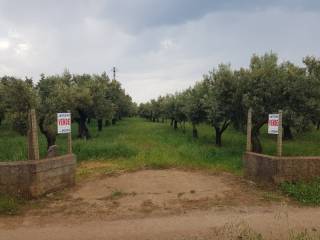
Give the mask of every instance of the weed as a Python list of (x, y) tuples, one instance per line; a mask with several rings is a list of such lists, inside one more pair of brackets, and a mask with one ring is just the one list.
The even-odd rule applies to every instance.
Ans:
[(13, 215), (18, 213), (20, 207), (20, 203), (16, 198), (5, 195), (0, 195), (0, 216), (1, 214), (8, 215)]
[(119, 198), (125, 195), (125, 193), (119, 190), (116, 190), (112, 192), (111, 196), (113, 199), (118, 198)]

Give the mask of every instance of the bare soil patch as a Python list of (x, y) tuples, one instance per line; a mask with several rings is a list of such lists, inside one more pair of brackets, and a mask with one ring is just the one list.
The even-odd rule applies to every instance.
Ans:
[[(252, 183), (247, 181), (240, 177), (225, 173), (213, 174), (200, 171), (185, 171), (173, 169), (169, 170), (147, 170), (125, 173), (113, 176), (100, 175), (80, 180), (76, 187), (61, 194), (50, 195), (44, 200), (34, 201), (34, 207), (30, 207), (22, 216), (0, 218), (0, 235), (8, 237), (3, 239), (32, 239), (43, 239), (43, 235), (48, 239), (107, 239), (148, 239), (215, 239), (216, 236), (221, 235), (220, 239), (237, 239), (242, 234), (254, 233), (251, 227), (259, 232), (264, 233), (272, 232), (288, 234), (291, 227), (302, 230), (309, 226), (318, 231), (317, 226), (320, 226), (320, 212), (318, 208), (302, 208), (288, 204), (287, 199), (279, 196), (275, 193), (266, 192), (261, 190)], [(61, 232), (71, 234), (72, 238), (66, 238)], [(90, 167), (102, 167), (98, 164)]]
[[(62, 217), (68, 218), (70, 222), (77, 221), (84, 219), (86, 220), (98, 217), (105, 219), (141, 218), (153, 216), (161, 216), (175, 214), (184, 214), (193, 210), (207, 210), (212, 208), (216, 208), (221, 210), (239, 206), (261, 206), (275, 204), (266, 198), (267, 194), (257, 189), (256, 186), (240, 177), (225, 173), (212, 174), (201, 171), (185, 171), (173, 169), (169, 170), (147, 170), (117, 174), (107, 174), (92, 175), (91, 177), (80, 180), (75, 188), (59, 194), (50, 194), (44, 199), (35, 201), (25, 214), (40, 220), (39, 224), (45, 223), (41, 217), (50, 216), (48, 221), (53, 222)], [(84, 169), (100, 169), (107, 166), (97, 163), (95, 164), (90, 164)]]

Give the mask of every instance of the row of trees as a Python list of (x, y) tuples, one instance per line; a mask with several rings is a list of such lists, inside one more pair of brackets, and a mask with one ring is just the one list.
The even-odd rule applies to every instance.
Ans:
[(98, 75), (81, 74), (83, 75), (70, 74), (67, 70), (63, 74), (50, 76), (41, 75), (41, 78), (35, 85), (32, 80), (27, 78), (23, 80), (12, 77), (5, 76), (0, 79), (0, 124), (5, 118), (7, 122), (12, 123), (12, 128), (24, 136), (27, 132), (27, 121), (28, 111), (32, 108), (37, 109), (38, 121), (40, 131), (46, 136), (48, 147), (55, 144), (57, 131), (56, 128), (56, 113), (71, 110), (73, 120), (78, 124), (78, 138), (90, 138), (90, 133), (87, 124), (91, 119), (96, 119), (98, 123), (98, 130), (102, 131), (103, 126), (114, 124), (123, 117), (132, 115), (137, 111), (137, 107), (132, 101), (131, 97), (127, 95), (119, 82), (115, 80), (110, 80), (106, 73)]
[(141, 116), (153, 121), (163, 121), (170, 118), (172, 128), (177, 129), (179, 125), (185, 132), (185, 122), (189, 121), (192, 125), (194, 138), (198, 138), (197, 125), (201, 123), (209, 123), (214, 129), (217, 146), (222, 146), (222, 135), (231, 124), (239, 131), (244, 131), (246, 127), (247, 112), (249, 108), (253, 108), (253, 120), (252, 143), (254, 152), (262, 152), (259, 136), (260, 129), (267, 123), (269, 113), (274, 113), (282, 108), (284, 115), (283, 123), (284, 129), (284, 139), (293, 139), (293, 132), (305, 131), (316, 125), (320, 128), (320, 59), (313, 57), (307, 57), (303, 59), (303, 66), (298, 66), (290, 62), (278, 63), (278, 56), (272, 52), (264, 55), (253, 55), (248, 68), (233, 70), (229, 64), (220, 64), (218, 68), (203, 76), (203, 80), (186, 90), (172, 95), (161, 96), (157, 99), (140, 105), (139, 112)]

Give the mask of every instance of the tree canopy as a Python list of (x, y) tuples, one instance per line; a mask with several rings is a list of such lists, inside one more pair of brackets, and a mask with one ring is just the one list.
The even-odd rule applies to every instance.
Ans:
[(37, 110), (38, 120), (40, 131), (46, 136), (48, 147), (55, 144), (56, 138), (56, 117), (58, 112), (62, 112), (71, 111), (73, 120), (78, 124), (78, 137), (89, 139), (90, 133), (87, 125), (88, 119), (96, 119), (98, 123), (98, 130), (102, 131), (103, 125), (103, 121), (119, 120), (123, 117), (135, 114), (136, 107), (119, 82), (115, 80), (111, 81), (106, 73), (90, 75), (88, 74), (72, 74), (67, 70), (59, 75), (53, 75), (47, 76), (42, 74), (39, 80), (35, 86), (31, 79), (22, 80), (14, 77), (2, 77), (0, 83), (0, 122), (5, 119), (12, 124), (13, 129), (22, 134), (26, 134), (27, 124), (27, 116), (28, 112), (32, 107)]
[(188, 120), (192, 124), (193, 136), (198, 137), (196, 126), (201, 123), (208, 123), (214, 128), (216, 145), (222, 146), (222, 133), (232, 124), (239, 131), (245, 131), (248, 108), (253, 108), (253, 128), (252, 132), (253, 150), (260, 153), (262, 149), (259, 137), (260, 129), (268, 122), (268, 114), (275, 113), (279, 110), (283, 110), (284, 139), (293, 139), (293, 132), (306, 131), (316, 124), (320, 129), (320, 60), (311, 56), (305, 57), (302, 62), (304, 66), (299, 66), (287, 61), (279, 63), (277, 54), (271, 52), (263, 55), (253, 55), (250, 61), (249, 67), (233, 70), (230, 64), (220, 64), (217, 68), (204, 75), (203, 79), (184, 91), (152, 100), (148, 103), (141, 104), (139, 108), (140, 115), (149, 119), (158, 118), (160, 111), (162, 116), (171, 120), (171, 124), (176, 130), (179, 123), (183, 123)]

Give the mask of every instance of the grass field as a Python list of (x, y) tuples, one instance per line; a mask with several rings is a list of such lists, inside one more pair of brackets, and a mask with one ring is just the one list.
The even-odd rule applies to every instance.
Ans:
[[(235, 173), (241, 174), (242, 168), (242, 155), (244, 151), (246, 138), (243, 133), (236, 131), (231, 128), (227, 130), (223, 136), (223, 147), (219, 148), (214, 145), (214, 131), (210, 126), (206, 125), (199, 126), (199, 139), (193, 139), (191, 136), (191, 127), (187, 125), (187, 130), (185, 134), (180, 130), (175, 131), (170, 127), (168, 123), (154, 123), (138, 118), (130, 118), (120, 121), (117, 125), (104, 128), (103, 132), (98, 133), (95, 121), (90, 124), (90, 130), (93, 138), (87, 141), (76, 139), (76, 125), (73, 126), (73, 149), (80, 162), (94, 160), (109, 161), (123, 168), (165, 168), (174, 167), (215, 169), (229, 171)], [(0, 128), (0, 161), (13, 161), (26, 159), (27, 154), (26, 137), (21, 136), (11, 130), (9, 126), (4, 124)], [(320, 150), (318, 143), (320, 140), (320, 132), (314, 131), (296, 137), (294, 141), (288, 141), (284, 142), (284, 155), (320, 155)], [(264, 153), (273, 154), (276, 152), (276, 141), (275, 136), (266, 135), (266, 129), (262, 129), (261, 134), (264, 151)], [(66, 136), (59, 136), (57, 142), (61, 153), (66, 152)], [(46, 144), (43, 135), (39, 133), (40, 149), (41, 156), (44, 157), (46, 152)]]
[[(216, 171), (226, 171), (242, 175), (242, 157), (245, 147), (246, 135), (231, 128), (223, 135), (223, 148), (215, 147), (213, 129), (207, 125), (199, 125), (199, 139), (193, 139), (191, 135), (191, 126), (187, 126), (187, 130), (184, 134), (180, 129), (175, 131), (166, 123), (154, 123), (138, 118), (127, 118), (115, 125), (104, 128), (103, 132), (98, 132), (94, 120), (89, 127), (93, 138), (87, 141), (76, 139), (76, 125), (73, 125), (73, 149), (80, 163), (84, 161), (98, 161), (109, 164), (99, 170), (109, 174), (115, 171), (124, 171), (142, 169), (162, 169), (174, 167), (179, 168), (192, 168)], [(21, 136), (11, 130), (9, 126), (4, 124), (0, 128), (0, 161), (7, 161), (26, 160), (27, 154), (26, 137)], [(294, 141), (284, 141), (284, 155), (320, 155), (320, 149), (318, 145), (320, 141), (320, 132), (314, 131), (296, 137)], [(291, 184), (282, 186), (282, 190), (287, 194), (303, 203), (310, 204), (319, 204), (320, 182), (316, 180), (314, 184), (308, 185), (301, 183), (295, 185)], [(261, 132), (264, 153), (272, 154), (276, 153), (276, 141), (275, 136), (268, 136), (265, 128)], [(16, 200), (0, 195), (0, 212), (15, 212)], [(57, 142), (61, 154), (66, 152), (66, 136), (59, 136)], [(44, 137), (39, 134), (41, 156), (44, 157), (46, 152), (46, 143)], [(90, 170), (79, 168), (78, 177), (85, 176), (91, 173)]]

